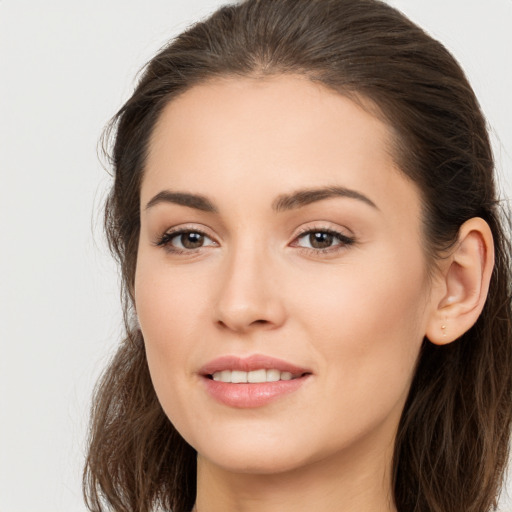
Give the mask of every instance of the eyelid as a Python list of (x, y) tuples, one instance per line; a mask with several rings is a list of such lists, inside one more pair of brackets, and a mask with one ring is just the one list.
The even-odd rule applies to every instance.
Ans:
[(298, 231), (294, 236), (295, 238), (304, 234), (317, 231), (330, 232), (342, 235), (349, 238), (354, 236), (353, 232), (347, 228), (343, 226), (335, 225), (328, 221), (318, 221), (311, 224), (309, 224), (300, 227)]
[[(186, 225), (180, 225), (167, 229), (161, 234), (157, 235), (156, 239), (153, 241), (153, 245), (160, 247), (174, 253), (186, 253), (188, 254), (193, 253), (205, 247), (209, 247), (213, 245), (219, 246), (219, 244), (214, 237), (209, 234), (205, 230), (194, 225)], [(202, 235), (212, 241), (213, 244), (193, 249), (182, 249), (178, 247), (171, 246), (170, 241), (174, 238), (185, 233), (197, 233)]]
[[(303, 252), (315, 255), (329, 254), (333, 255), (345, 250), (356, 242), (356, 239), (352, 232), (348, 233), (344, 233), (342, 228), (335, 228), (322, 223), (321, 225), (316, 224), (302, 227), (294, 237), (291, 246), (296, 247)], [(326, 248), (303, 247), (298, 245), (298, 240), (312, 233), (327, 233), (338, 239), (340, 243)]]

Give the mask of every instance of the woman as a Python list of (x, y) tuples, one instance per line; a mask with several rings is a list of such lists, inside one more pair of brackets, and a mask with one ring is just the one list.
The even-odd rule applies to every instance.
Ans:
[(136, 90), (112, 122), (115, 181), (106, 208), (106, 232), (123, 271), (127, 335), (97, 388), (84, 484), (90, 510), (102, 510), (102, 499), (117, 511), (171, 510), (177, 512), (316, 510), (486, 512), (495, 506), (506, 462), (511, 413), (511, 325), (509, 248), (501, 223), (494, 183), (492, 155), (482, 113), (462, 71), (446, 49), (389, 6), (375, 0), (250, 0), (222, 9), (177, 37), (149, 63)]

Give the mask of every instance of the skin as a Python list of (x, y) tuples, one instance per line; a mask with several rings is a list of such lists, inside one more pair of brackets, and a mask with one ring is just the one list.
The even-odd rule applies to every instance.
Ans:
[[(141, 229), (135, 284), (135, 302), (154, 386), (162, 407), (179, 432), (198, 451), (198, 483), (196, 509), (200, 512), (233, 511), (393, 511), (390, 471), (394, 438), (422, 341), (430, 328), (439, 334), (439, 343), (446, 341), (446, 315), (439, 315), (440, 303), (448, 311), (456, 301), (443, 279), (429, 279), (423, 246), (419, 190), (397, 169), (390, 152), (391, 131), (383, 122), (348, 99), (298, 76), (280, 76), (266, 79), (237, 78), (218, 80), (194, 87), (167, 105), (153, 134), (141, 190)], [(263, 353), (309, 369), (312, 374), (298, 390), (261, 407), (242, 409), (221, 404), (206, 393), (198, 369), (214, 358), (225, 355), (247, 356)], [(277, 197), (304, 189), (337, 186), (361, 193), (375, 205), (357, 198), (335, 196), (277, 213), (271, 206)], [(217, 214), (167, 201), (148, 203), (163, 190), (203, 195), (217, 208)], [(334, 237), (328, 252), (321, 252), (301, 230), (321, 232), (327, 228), (353, 240), (351, 244)], [(202, 245), (195, 249), (182, 248), (183, 237), (166, 237), (167, 245), (157, 244), (167, 232), (181, 228), (206, 234)], [(481, 236), (472, 237), (476, 252), (482, 251)]]

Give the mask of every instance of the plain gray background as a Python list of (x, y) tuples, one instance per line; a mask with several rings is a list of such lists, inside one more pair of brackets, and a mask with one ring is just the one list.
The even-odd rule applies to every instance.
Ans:
[[(0, 512), (83, 512), (80, 482), (90, 396), (95, 380), (119, 339), (121, 328), (117, 273), (101, 235), (101, 205), (110, 179), (97, 159), (96, 146), (103, 126), (132, 91), (136, 72), (167, 39), (223, 3), (216, 0), (90, 0), (82, 3), (66, 0), (0, 0), (0, 346)], [(504, 196), (512, 197), (512, 75), (510, 53), (512, 46), (512, 0), (389, 0), (449, 47), (467, 72), (490, 122)], [(512, 507), (504, 501), (502, 511), (512, 511)]]

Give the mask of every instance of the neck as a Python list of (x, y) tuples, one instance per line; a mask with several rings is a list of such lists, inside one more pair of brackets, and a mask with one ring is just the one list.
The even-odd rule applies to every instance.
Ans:
[(321, 510), (325, 512), (396, 512), (392, 497), (391, 467), (392, 453), (392, 445), (384, 451), (373, 450), (361, 452), (355, 448), (350, 454), (341, 453), (280, 473), (257, 474), (235, 473), (220, 467), (198, 455), (197, 500), (193, 512), (281, 512), (286, 509), (296, 512), (309, 512), (313, 510)]

